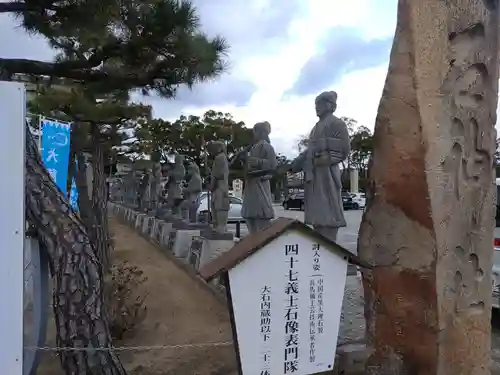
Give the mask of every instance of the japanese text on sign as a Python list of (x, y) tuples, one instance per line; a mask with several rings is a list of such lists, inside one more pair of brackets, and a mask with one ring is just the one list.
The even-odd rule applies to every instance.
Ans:
[(260, 374), (263, 375), (270, 375), (270, 355), (271, 351), (269, 345), (270, 338), (271, 332), (271, 290), (269, 286), (264, 286), (261, 291), (260, 319), (260, 330), (262, 338), (264, 344), (264, 348), (261, 354), (263, 359), (262, 368)]
[(285, 254), (287, 265), (286, 283), (285, 292), (286, 296), (285, 311), (285, 338), (284, 361), (284, 374), (293, 373), (298, 371), (299, 355), (299, 321), (298, 316), (299, 288), (298, 259), (299, 251), (298, 244), (292, 245), (285, 245)]

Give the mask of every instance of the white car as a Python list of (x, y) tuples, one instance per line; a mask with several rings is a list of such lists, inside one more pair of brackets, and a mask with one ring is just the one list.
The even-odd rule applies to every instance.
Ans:
[[(241, 211), (243, 202), (240, 198), (230, 195), (230, 206), (228, 218), (228, 222), (232, 223), (244, 221), (241, 215)], [(208, 209), (208, 194), (205, 192), (201, 192), (199, 199), (199, 205), (197, 213), (200, 222), (207, 221)]]
[(366, 204), (366, 194), (362, 193), (350, 193), (350, 195), (352, 199), (354, 204), (360, 209), (364, 209)]

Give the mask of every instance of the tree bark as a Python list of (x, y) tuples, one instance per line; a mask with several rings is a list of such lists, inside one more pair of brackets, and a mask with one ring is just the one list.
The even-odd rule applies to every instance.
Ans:
[(81, 348), (86, 351), (59, 351), (62, 366), (67, 375), (125, 375), (126, 373), (115, 352), (111, 350), (91, 350), (95, 348), (112, 348), (111, 336), (103, 302), (103, 277), (99, 259), (87, 233), (86, 228), (73, 211), (68, 201), (60, 192), (43, 165), (36, 144), (27, 125), (26, 128), (26, 212), (27, 220), (36, 228), (39, 239), (48, 251), (54, 290), (53, 305), (57, 331), (56, 340), (58, 347)]
[(92, 203), (89, 197), (89, 188), (87, 184), (86, 172), (87, 174), (86, 161), (84, 155), (79, 151), (75, 153), (75, 159), (77, 162), (75, 166), (75, 182), (77, 187), (78, 193), (78, 203), (80, 216), (82, 220), (85, 224), (89, 233), (91, 233), (94, 223), (92, 207)]
[(92, 208), (94, 216), (93, 238), (96, 249), (103, 268), (104, 272), (108, 271), (111, 264), (110, 253), (111, 246), (110, 245), (106, 207), (107, 207), (108, 196), (104, 166), (104, 158), (103, 141), (101, 137), (99, 126), (92, 124), (92, 155), (93, 177)]

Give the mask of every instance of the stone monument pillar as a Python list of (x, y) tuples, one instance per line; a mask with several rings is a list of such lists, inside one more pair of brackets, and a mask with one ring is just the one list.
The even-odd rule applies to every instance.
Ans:
[(370, 197), (360, 230), (359, 255), (374, 266), (373, 270), (363, 274), (368, 339), (373, 349), (367, 364), (367, 374), (481, 375), (490, 373), (491, 294), (492, 248), (494, 207), (493, 162), (498, 84), (499, 6), (497, 1), (455, 0), (428, 2), (417, 0), (399, 0), (398, 21), (388, 72), (375, 126), (375, 142), (370, 171)]
[(352, 169), (349, 171), (350, 181), (350, 192), (354, 193), (358, 193), (359, 191), (359, 170), (357, 169)]

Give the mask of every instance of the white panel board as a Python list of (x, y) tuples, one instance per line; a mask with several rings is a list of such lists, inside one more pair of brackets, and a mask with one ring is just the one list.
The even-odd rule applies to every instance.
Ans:
[(343, 257), (326, 250), (323, 244), (318, 244), (308, 237), (298, 232), (290, 231), (282, 235), (229, 271), (231, 294), (243, 375), (278, 375), (289, 374), (302, 375), (313, 374), (333, 369), (347, 269), (347, 260)]
[(0, 166), (3, 175), (0, 184), (0, 301), (2, 301), (0, 311), (0, 365), (2, 374), (17, 375), (22, 375), (23, 335), (23, 327), (24, 251), (24, 193), (25, 189), (24, 174), (25, 126), (25, 91), (24, 84), (11, 82), (0, 82), (0, 114), (2, 134), (0, 136)]

